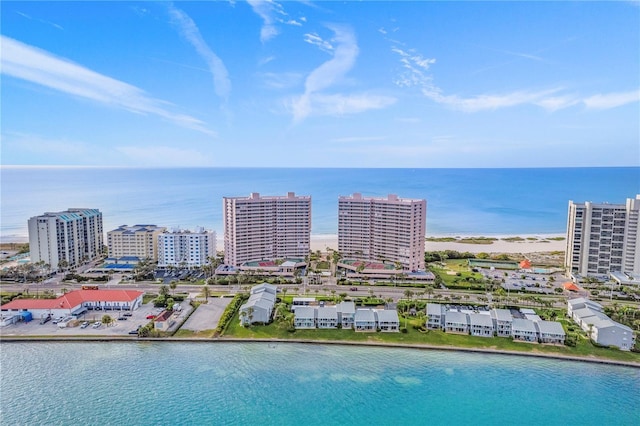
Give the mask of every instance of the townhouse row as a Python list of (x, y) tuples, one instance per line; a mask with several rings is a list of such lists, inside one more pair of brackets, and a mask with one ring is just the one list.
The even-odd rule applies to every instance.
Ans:
[(522, 309), (515, 318), (511, 311), (506, 309), (492, 309), (488, 311), (469, 311), (461, 309), (450, 310), (444, 305), (428, 303), (426, 309), (427, 318), (426, 325), (428, 329), (445, 331), (450, 333), (469, 334), (473, 336), (488, 337), (510, 337), (518, 341), (560, 344), (564, 344), (567, 335), (559, 322), (542, 320), (532, 309)]
[(378, 331), (387, 332), (398, 332), (400, 328), (399, 318), (396, 310), (386, 309), (356, 308), (355, 303), (350, 301), (344, 301), (333, 306), (294, 306), (294, 327), (297, 329), (353, 329), (358, 332), (374, 332)]

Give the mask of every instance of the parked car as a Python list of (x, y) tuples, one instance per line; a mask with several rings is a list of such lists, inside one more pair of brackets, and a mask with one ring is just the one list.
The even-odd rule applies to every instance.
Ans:
[(97, 329), (97, 328), (101, 327), (102, 323), (99, 321), (98, 321), (94, 323), (92, 327), (93, 328)]
[(58, 317), (52, 321), (53, 324), (57, 324), (63, 320), (65, 318), (61, 316), (59, 317)]
[(80, 326), (81, 329), (87, 328), (89, 326), (89, 322), (88, 321), (84, 321)]
[(155, 315), (148, 315), (147, 314), (146, 319), (153, 319), (157, 316)]
[(350, 291), (356, 291), (359, 289), (356, 287), (352, 287), (351, 286)]
[(128, 318), (126, 316), (122, 315), (118, 317), (118, 320), (127, 320)]
[(51, 315), (48, 315), (44, 317), (40, 320), (40, 323), (41, 325), (46, 323), (47, 322), (51, 320)]
[(133, 314), (130, 312), (126, 312), (122, 314), (123, 316), (127, 317), (131, 317)]

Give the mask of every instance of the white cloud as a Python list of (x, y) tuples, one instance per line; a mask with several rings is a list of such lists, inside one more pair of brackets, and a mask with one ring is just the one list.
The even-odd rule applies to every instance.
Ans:
[(361, 113), (368, 110), (381, 109), (394, 104), (398, 99), (388, 96), (364, 94), (351, 94), (347, 95), (337, 94), (328, 95), (320, 94), (314, 94), (310, 99), (310, 105), (311, 109), (315, 115), (323, 115), (338, 116)]
[(247, 0), (255, 13), (260, 16), (263, 21), (263, 25), (261, 29), (260, 36), (261, 42), (265, 43), (280, 33), (280, 32), (276, 24), (280, 24), (298, 26), (302, 26), (302, 23), (298, 21), (306, 22), (306, 18), (304, 17), (299, 18), (299, 20), (291, 19), (285, 11), (282, 5), (272, 0)]
[(129, 158), (129, 162), (145, 167), (154, 166), (175, 166), (179, 167), (190, 166), (210, 166), (212, 163), (211, 158), (205, 153), (192, 149), (181, 149), (164, 146), (143, 147), (137, 146), (122, 146), (114, 148), (119, 152)]
[[(552, 112), (573, 106), (581, 102), (579, 96), (561, 94), (562, 88), (557, 88), (538, 90), (520, 90), (498, 94), (484, 94), (467, 97), (456, 95), (445, 95), (442, 89), (433, 82), (433, 77), (427, 72), (436, 61), (435, 59), (426, 58), (412, 50), (403, 50), (394, 46), (390, 50), (399, 55), (403, 70), (393, 83), (401, 87), (417, 87), (425, 97), (437, 103), (442, 104), (454, 109), (467, 112), (475, 112), (500, 109), (522, 105), (535, 105)], [(609, 100), (613, 103), (625, 101), (630, 102), (631, 95), (627, 92), (619, 97), (613, 96), (609, 99), (593, 99), (593, 104), (599, 104), (606, 105)], [(540, 59), (531, 55), (517, 54), (533, 60)], [(516, 55), (513, 51), (508, 54)]]
[(57, 90), (64, 93), (91, 100), (114, 107), (120, 108), (135, 113), (156, 115), (181, 126), (212, 135), (216, 134), (205, 127), (203, 122), (191, 116), (172, 112), (167, 109), (169, 103), (150, 97), (142, 90), (134, 86), (95, 72), (65, 59), (56, 57), (48, 52), (22, 43), (10, 38), (0, 35), (0, 41), (2, 46), (1, 61), (1, 73)]
[(328, 88), (345, 75), (354, 65), (359, 52), (355, 36), (350, 28), (337, 25), (330, 25), (329, 27), (334, 33), (334, 37), (332, 41), (335, 45), (332, 58), (321, 65), (310, 73), (305, 82), (305, 93), (292, 103), (293, 111), (294, 121), (300, 121), (312, 113), (312, 97), (318, 92)]
[(633, 91), (594, 95), (584, 99), (583, 101), (587, 108), (596, 109), (609, 109), (640, 101), (640, 90), (633, 90)]
[(334, 47), (327, 41), (323, 40), (320, 36), (315, 33), (308, 33), (304, 35), (304, 41), (308, 43), (316, 46), (322, 50), (328, 53), (333, 53)]
[(49, 25), (59, 30), (64, 30), (64, 28), (60, 25), (56, 23), (42, 19), (39, 18), (35, 18), (27, 14), (20, 11), (15, 11), (17, 14), (27, 19), (32, 20)]
[(265, 73), (259, 74), (262, 78), (265, 85), (270, 88), (279, 90), (282, 89), (292, 88), (301, 84), (303, 78), (303, 74), (292, 72), (286, 72), (284, 73)]
[[(560, 89), (552, 89), (541, 91), (519, 91), (502, 94), (491, 94), (475, 96), (476, 97), (463, 98), (456, 95), (452, 95), (444, 96), (438, 93), (431, 95), (430, 98), (435, 101), (466, 112), (475, 112), (487, 110), (493, 110), (527, 104), (532, 104), (544, 106), (546, 102), (546, 97), (557, 92)], [(560, 106), (558, 102), (548, 104), (556, 108)], [(566, 102), (563, 106), (567, 107)]]
[(187, 14), (173, 6), (173, 4), (169, 3), (169, 13), (173, 21), (178, 27), (182, 35), (187, 41), (193, 45), (197, 52), (207, 64), (213, 76), (214, 89), (217, 95), (225, 101), (227, 100), (231, 90), (231, 84), (226, 67), (222, 61), (210, 48), (204, 40), (198, 28), (195, 23)]

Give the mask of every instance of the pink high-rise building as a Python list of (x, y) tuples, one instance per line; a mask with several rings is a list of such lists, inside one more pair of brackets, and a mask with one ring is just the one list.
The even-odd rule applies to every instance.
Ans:
[(285, 196), (261, 196), (257, 193), (253, 193), (248, 197), (223, 197), (223, 204), (224, 248), (226, 264), (237, 266), (247, 261), (256, 260), (268, 260), (288, 258), (304, 258), (309, 255), (311, 226), (311, 196), (297, 196), (291, 191)]
[(424, 268), (425, 241), (426, 227), (426, 200), (401, 198), (396, 195), (389, 195), (385, 198), (363, 197), (360, 193), (355, 193), (351, 196), (339, 196), (338, 221), (338, 251), (346, 258), (353, 258), (376, 261), (399, 262), (403, 269), (412, 271)]

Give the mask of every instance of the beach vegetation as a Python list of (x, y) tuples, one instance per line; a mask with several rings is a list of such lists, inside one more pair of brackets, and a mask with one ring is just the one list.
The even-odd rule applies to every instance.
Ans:
[(525, 241), (525, 239), (519, 236), (515, 236), (513, 237), (507, 237), (500, 239), (507, 242), (520, 242)]

